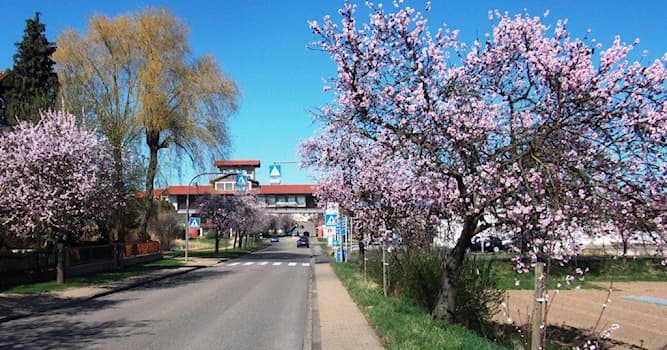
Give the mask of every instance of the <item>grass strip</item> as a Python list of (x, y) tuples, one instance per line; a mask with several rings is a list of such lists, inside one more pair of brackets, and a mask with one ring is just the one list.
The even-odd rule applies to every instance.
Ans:
[[(611, 279), (615, 282), (662, 281), (667, 281), (667, 267), (660, 265), (661, 260), (654, 258), (630, 258), (626, 260), (610, 257), (579, 257), (572, 260), (563, 266), (559, 266), (558, 262), (553, 262), (548, 288), (566, 290), (573, 289), (577, 287), (598, 289), (600, 283), (608, 283)], [(516, 289), (534, 289), (534, 272), (517, 274), (513, 269), (513, 263), (508, 260), (494, 260), (493, 269), (498, 277), (498, 287), (505, 290)], [(575, 279), (568, 285), (565, 278), (570, 274)], [(582, 269), (583, 275), (576, 274), (576, 268)], [(515, 285), (515, 278), (520, 281), (519, 286)]]
[(356, 271), (356, 264), (332, 264), (333, 268), (361, 310), (374, 326), (386, 349), (397, 350), (438, 349), (503, 349), (504, 347), (490, 341), (459, 325), (452, 325), (445, 322), (432, 320), (431, 315), (424, 310), (413, 305), (407, 300), (397, 297), (384, 297), (381, 291), (378, 287), (365, 282), (362, 275)]
[(182, 267), (185, 262), (173, 259), (164, 259), (152, 262), (130, 266), (118, 271), (98, 273), (84, 276), (79, 276), (68, 278), (64, 283), (59, 284), (54, 281), (42, 282), (15, 286), (3, 291), (4, 293), (27, 294), (36, 294), (57, 291), (74, 287), (82, 287), (107, 283), (125, 279), (130, 277), (147, 274), (154, 271), (166, 269), (172, 269)]
[[(245, 248), (223, 249), (222, 247), (216, 255), (214, 248), (207, 249), (189, 250), (188, 255), (189, 257), (206, 258), (210, 258), (231, 259), (263, 249), (269, 246), (269, 244), (262, 242), (258, 242)], [(162, 255), (170, 257), (184, 257), (185, 254), (184, 250), (173, 250), (171, 251), (164, 251)]]

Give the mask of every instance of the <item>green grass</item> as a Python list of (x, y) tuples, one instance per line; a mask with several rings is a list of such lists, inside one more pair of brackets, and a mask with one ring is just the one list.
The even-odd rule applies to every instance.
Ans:
[(433, 320), (428, 312), (413, 305), (407, 300), (397, 297), (384, 297), (380, 288), (369, 285), (356, 270), (356, 264), (332, 264), (334, 269), (343, 282), (350, 294), (362, 311), (374, 326), (384, 345), (388, 349), (404, 350), (421, 349), (497, 349), (506, 348), (501, 345), (492, 342), (461, 326)]
[(135, 276), (149, 273), (158, 270), (176, 268), (181, 267), (185, 262), (172, 259), (164, 259), (158, 261), (130, 266), (120, 271), (98, 273), (86, 276), (80, 276), (69, 278), (62, 284), (58, 284), (54, 281), (20, 285), (12, 287), (3, 291), (5, 293), (30, 294), (35, 294), (62, 290), (68, 288), (77, 287), (81, 287), (106, 283), (120, 280)]
[[(582, 288), (599, 288), (600, 283), (608, 283), (612, 280), (616, 282), (651, 281), (667, 281), (667, 267), (660, 265), (660, 259), (648, 258), (629, 259), (625, 262), (621, 259), (614, 259), (610, 257), (579, 257), (560, 267), (557, 262), (552, 263), (552, 267), (548, 289), (558, 288), (557, 283), (561, 284), (560, 289), (572, 289), (578, 286)], [(513, 263), (507, 260), (495, 260), (492, 267), (498, 275), (499, 289), (533, 289), (535, 280), (533, 272), (518, 274), (512, 269)], [(584, 273), (583, 280), (579, 279), (575, 271), (577, 267), (590, 270)], [(570, 285), (566, 284), (565, 279), (568, 274), (576, 278)], [(514, 285), (515, 277), (520, 280), (519, 286)]]
[[(213, 246), (202, 249), (188, 250), (188, 257), (228, 259), (235, 258), (265, 248), (270, 245), (260, 240), (253, 245), (249, 244), (247, 248), (224, 249), (220, 248), (218, 253), (216, 254)], [(163, 251), (163, 255), (171, 257), (184, 257), (186, 251), (182, 250)]]

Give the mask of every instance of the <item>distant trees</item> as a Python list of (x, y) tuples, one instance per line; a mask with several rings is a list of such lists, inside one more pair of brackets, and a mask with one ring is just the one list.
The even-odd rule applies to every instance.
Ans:
[(0, 189), (0, 226), (17, 237), (37, 239), (48, 244), (57, 244), (58, 250), (57, 279), (60, 284), (64, 281), (64, 245), (83, 234), (98, 230), (97, 224), (105, 221), (118, 203), (118, 197), (114, 192), (109, 171), (111, 158), (106, 144), (85, 128), (78, 126), (74, 116), (63, 112), (47, 112), (41, 114), (41, 120), (36, 124), (21, 121), (13, 130), (6, 133), (0, 139)]
[(2, 94), (2, 98), (5, 103), (5, 116), (10, 125), (14, 125), (23, 120), (31, 122), (37, 122), (41, 112), (55, 107), (59, 84), (57, 75), (54, 68), (55, 63), (51, 58), (56, 49), (54, 43), (48, 41), (45, 35), (45, 26), (39, 19), (40, 14), (38, 11), (32, 19), (27, 19), (22, 41), (16, 43), (17, 51), (14, 57), (14, 64), (12, 69), (8, 71), (8, 75), (0, 81)]
[(91, 17), (86, 32), (81, 34), (72, 30), (64, 32), (57, 40), (58, 50), (55, 54), (65, 105), (72, 110), (83, 110), (87, 116), (109, 140), (114, 155), (114, 177), (117, 189), (124, 186), (126, 161), (125, 156), (133, 146), (143, 145), (147, 148), (148, 160), (145, 176), (145, 190), (148, 195), (143, 223), (144, 233), (153, 213), (152, 193), (158, 168), (158, 155), (160, 150), (173, 149), (176, 155), (186, 155), (195, 161), (202, 162), (206, 155), (218, 155), (225, 152), (228, 142), (226, 119), (235, 109), (238, 90), (234, 82), (222, 73), (218, 63), (212, 56), (193, 57), (188, 42), (186, 25), (165, 9), (150, 8), (137, 13), (124, 15), (111, 19), (104, 16)]
[(487, 39), (466, 44), (457, 39), (458, 31), (445, 28), (431, 33), (421, 12), (401, 4), (393, 13), (371, 3), (368, 23), (358, 22), (355, 5), (347, 3), (340, 13), (340, 24), (327, 15), (322, 23), (310, 22), (317, 39), (316, 47), (328, 53), (337, 66), (337, 77), (330, 83), (335, 99), (317, 115), (323, 134), (303, 144), (302, 153), (307, 163), (324, 173), (319, 197), (339, 202), (343, 210), (353, 212), (360, 229), (401, 228), (400, 221), (410, 210), (432, 223), (442, 219), (452, 224), (456, 244), (444, 256), (440, 293), (432, 312), (435, 319), (458, 321), (456, 301), (465, 255), (474, 235), (499, 230), (516, 238), (530, 233), (533, 238), (526, 252), (530, 261), (517, 261), (520, 270), (543, 258), (565, 259), (575, 253), (575, 232), (605, 235), (604, 226), (627, 228), (623, 221), (628, 215), (647, 224), (642, 227), (663, 238), (667, 236), (667, 101), (665, 57), (646, 63), (628, 61), (628, 54), (635, 44), (624, 44), (618, 36), (609, 48), (596, 47), (587, 40), (572, 38), (561, 21), (550, 27), (535, 16), (491, 14), (495, 24)]
[[(248, 233), (255, 234), (264, 229), (268, 222), (264, 211), (256, 203), (254, 197), (250, 196), (222, 195), (213, 195), (203, 199), (200, 205), (200, 211), (202, 216), (207, 222), (215, 240), (215, 249), (216, 255), (219, 251), (219, 242), (226, 234), (231, 229), (235, 231), (235, 235), (242, 240)], [(236, 238), (234, 243), (236, 246)]]

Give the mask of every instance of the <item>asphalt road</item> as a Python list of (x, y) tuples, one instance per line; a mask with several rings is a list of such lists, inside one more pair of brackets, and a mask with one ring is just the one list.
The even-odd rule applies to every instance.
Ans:
[(306, 326), (308, 282), (312, 267), (310, 263), (311, 249), (296, 247), (296, 238), (285, 238), (265, 250), (215, 266), (198, 270), (85, 302), (72, 307), (0, 324), (0, 349), (251, 349), (303, 349)]

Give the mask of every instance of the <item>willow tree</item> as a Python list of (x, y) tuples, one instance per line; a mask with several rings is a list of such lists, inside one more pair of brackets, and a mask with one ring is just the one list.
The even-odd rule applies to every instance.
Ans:
[[(59, 39), (56, 60), (65, 92), (65, 100), (74, 106), (87, 107), (87, 111), (102, 125), (102, 129), (119, 150), (116, 156), (117, 171), (123, 172), (123, 155), (129, 146), (143, 137), (148, 159), (145, 181), (145, 191), (152, 194), (158, 167), (159, 150), (175, 148), (178, 155), (186, 155), (195, 163), (202, 163), (207, 155), (220, 155), (228, 145), (226, 118), (235, 109), (238, 91), (234, 82), (222, 73), (219, 63), (210, 55), (194, 57), (188, 43), (188, 27), (165, 8), (148, 8), (137, 13), (126, 14), (110, 19), (104, 16), (94, 16), (89, 22), (87, 33), (82, 35), (72, 31), (65, 32)], [(152, 197), (148, 196), (143, 230), (144, 234), (153, 211)]]

